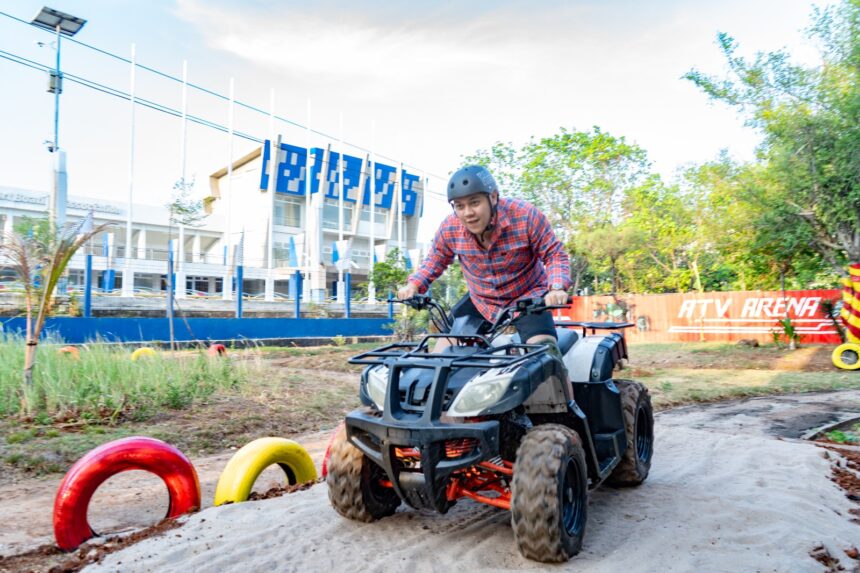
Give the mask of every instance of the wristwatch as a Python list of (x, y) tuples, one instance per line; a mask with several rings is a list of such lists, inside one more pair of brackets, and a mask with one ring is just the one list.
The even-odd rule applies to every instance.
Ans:
[(563, 284), (561, 283), (553, 283), (550, 285), (550, 289), (553, 290), (564, 290), (563, 288)]

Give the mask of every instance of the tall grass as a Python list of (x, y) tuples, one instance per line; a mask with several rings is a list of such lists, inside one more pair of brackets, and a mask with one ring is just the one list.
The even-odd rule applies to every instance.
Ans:
[(74, 420), (109, 422), (125, 419), (142, 419), (165, 408), (181, 409), (209, 396), (218, 389), (240, 386), (248, 377), (248, 366), (223, 358), (211, 358), (201, 352), (172, 356), (162, 354), (132, 362), (130, 358), (132, 348), (101, 344), (81, 345), (79, 359), (59, 352), (59, 345), (41, 343), (32, 386), (25, 385), (23, 379), (25, 343), (21, 337), (0, 334), (0, 415), (40, 420), (45, 423)]

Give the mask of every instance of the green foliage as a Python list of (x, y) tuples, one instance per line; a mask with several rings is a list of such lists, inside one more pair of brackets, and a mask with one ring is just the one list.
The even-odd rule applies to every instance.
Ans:
[(174, 185), (171, 200), (165, 207), (169, 212), (169, 222), (173, 225), (181, 225), (191, 227), (196, 227), (201, 225), (203, 221), (208, 215), (205, 209), (204, 200), (193, 199), (191, 196), (195, 183), (194, 178), (187, 182), (184, 178), (180, 178)]
[(739, 56), (737, 42), (727, 34), (718, 35), (719, 45), (730, 71), (725, 79), (694, 70), (684, 75), (713, 99), (738, 108), (763, 137), (757, 162), (740, 165), (723, 152), (715, 160), (684, 168), (672, 182), (651, 173), (645, 150), (597, 127), (587, 131), (564, 129), (549, 137), (534, 138), (519, 150), (509, 143), (498, 143), (463, 160), (488, 165), (501, 184), (504, 194), (527, 199), (544, 211), (570, 254), (574, 289), (593, 285), (594, 293), (688, 291), (821, 288), (835, 288), (847, 262), (860, 261), (860, 122), (860, 1), (845, 0), (817, 12), (808, 33), (821, 49), (821, 64), (813, 67), (796, 66), (786, 52), (759, 53), (749, 59)]
[(852, 433), (835, 430), (836, 431), (831, 431), (824, 434), (824, 437), (834, 442), (842, 444), (851, 444), (855, 443), (860, 442), (860, 435), (856, 435)]
[[(748, 123), (758, 128), (765, 136), (761, 151), (768, 178), (774, 185), (771, 206), (781, 206), (771, 219), (771, 224), (786, 223), (792, 228), (788, 234), (777, 233), (776, 243), (788, 250), (792, 240), (808, 240), (817, 253), (838, 273), (843, 273), (845, 261), (860, 261), (860, 180), (855, 176), (860, 170), (860, 71), (860, 4), (854, 0), (843, 1), (818, 12), (808, 35), (820, 45), (822, 64), (813, 68), (805, 68), (791, 63), (786, 52), (759, 53), (750, 61), (737, 55), (737, 42), (727, 34), (719, 34), (718, 42), (732, 74), (726, 79), (719, 79), (694, 70), (685, 76), (712, 98), (739, 108), (747, 114)], [(776, 255), (775, 259), (787, 265), (785, 256)], [(773, 245), (774, 241), (764, 237), (764, 243)]]
[(840, 337), (843, 344), (847, 339), (845, 328), (840, 318), (840, 311), (838, 310), (837, 303), (839, 299), (829, 299), (823, 298), (820, 303), (820, 309), (823, 315), (828, 318)]
[(50, 223), (47, 217), (37, 217), (23, 216), (14, 218), (13, 231), (16, 235), (34, 240), (36, 242), (47, 245), (51, 243), (51, 238)]
[(777, 332), (781, 341), (783, 338), (789, 345), (793, 349), (799, 346), (800, 336), (796, 328), (792, 323), (790, 317), (785, 317), (778, 321), (782, 329), (782, 333)]
[(391, 330), (398, 341), (405, 342), (415, 341), (420, 336), (428, 331), (429, 321), (429, 314), (427, 310), (417, 311), (410, 308), (406, 308), (404, 313), (397, 316), (395, 322), (386, 325), (385, 328)]
[(67, 298), (68, 309), (67, 311), (69, 316), (74, 317), (78, 317), (82, 316), (83, 312), (82, 308), (80, 303), (79, 296), (76, 291), (70, 291)]
[(388, 252), (385, 260), (375, 263), (369, 279), (374, 283), (379, 298), (387, 298), (387, 293), (390, 292), (396, 293), (399, 287), (404, 285), (409, 274), (406, 268), (405, 258), (401, 253), (399, 249), (395, 248)]
[(346, 345), (347, 341), (345, 337), (342, 335), (336, 335), (331, 339), (334, 344), (339, 347)]
[(449, 307), (462, 297), (467, 291), (467, 286), (462, 271), (461, 265), (455, 261), (437, 280), (433, 282), (430, 288), (430, 294), (433, 299), (445, 306)]

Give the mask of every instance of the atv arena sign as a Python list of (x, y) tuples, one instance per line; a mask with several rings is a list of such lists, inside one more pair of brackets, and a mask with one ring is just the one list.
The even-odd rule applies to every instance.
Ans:
[(627, 320), (637, 327), (628, 331), (630, 340), (654, 341), (705, 340), (733, 340), (753, 338), (762, 342), (771, 342), (773, 330), (783, 331), (779, 321), (788, 316), (803, 342), (839, 343), (840, 339), (833, 320), (822, 311), (822, 301), (829, 299), (837, 302), (842, 298), (839, 290), (811, 290), (779, 292), (770, 291), (668, 294), (664, 295), (640, 295), (617, 297), (576, 297), (571, 319), (586, 321), (606, 321)]

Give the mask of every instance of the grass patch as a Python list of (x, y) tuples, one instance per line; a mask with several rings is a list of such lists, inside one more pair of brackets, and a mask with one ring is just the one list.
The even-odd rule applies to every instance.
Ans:
[(647, 385), (652, 395), (654, 406), (661, 409), (684, 404), (716, 401), (730, 399), (738, 399), (747, 397), (860, 388), (860, 377), (848, 372), (820, 372), (728, 369), (712, 369), (668, 368), (649, 372), (647, 376), (636, 376), (636, 379)]
[(210, 358), (200, 351), (173, 356), (162, 352), (153, 357), (131, 362), (129, 348), (97, 344), (81, 346), (79, 359), (60, 353), (55, 345), (43, 344), (38, 350), (32, 386), (23, 383), (24, 344), (22, 339), (10, 336), (0, 337), (0, 417), (14, 417), (42, 425), (72, 421), (96, 423), (115, 423), (121, 419), (142, 420), (165, 408), (179, 410), (205, 399), (219, 389), (236, 388), (245, 383), (254, 370), (254, 362)]

